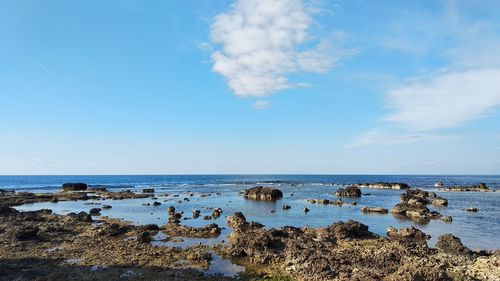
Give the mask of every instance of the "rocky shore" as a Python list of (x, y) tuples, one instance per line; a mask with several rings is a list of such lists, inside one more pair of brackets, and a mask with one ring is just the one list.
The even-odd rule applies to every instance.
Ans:
[[(225, 233), (219, 225), (211, 223), (198, 227), (183, 225), (182, 220), (198, 218), (201, 214), (199, 208), (184, 214), (173, 206), (158, 205), (150, 208), (163, 208), (169, 220), (163, 224), (133, 225), (120, 220), (99, 217), (101, 209), (113, 207), (105, 204), (97, 208), (89, 208), (89, 212), (70, 213), (66, 215), (53, 214), (51, 210), (43, 210), (22, 212), (11, 208), (25, 203), (82, 200), (149, 198), (156, 200), (154, 189), (145, 189), (141, 192), (124, 191), (111, 192), (103, 188), (93, 189), (81, 184), (69, 184), (57, 193), (38, 194), (19, 192), (1, 192), (0, 197), (0, 280), (241, 280), (468, 280), (500, 280), (500, 251), (474, 251), (464, 246), (458, 238), (450, 234), (441, 235), (434, 249), (428, 246), (429, 235), (413, 227), (397, 229), (388, 226), (386, 238), (372, 233), (366, 225), (353, 220), (336, 222), (328, 226), (316, 228), (287, 226), (280, 228), (267, 228), (259, 222), (248, 222), (243, 213), (227, 214), (220, 208), (209, 208), (209, 219), (219, 218), (224, 214), (231, 231), (229, 237), (221, 237), (219, 244), (212, 245), (194, 244), (184, 248), (157, 244), (163, 241), (216, 238)], [(427, 205), (446, 207), (449, 202), (434, 193), (417, 189), (403, 188), (399, 202), (391, 210), (374, 206), (367, 206), (360, 208), (361, 213), (392, 214), (416, 221), (427, 221), (431, 219), (452, 220), (452, 218), (428, 209)], [(208, 275), (207, 271), (214, 261), (214, 253), (245, 267), (245, 272), (234, 277)], [(245, 199), (273, 201), (283, 197), (283, 191), (259, 186), (242, 192)], [(335, 196), (357, 198), (362, 194), (357, 187), (349, 187), (336, 192)], [(343, 201), (339, 199), (308, 199), (310, 203), (326, 205), (343, 205)], [(294, 210), (295, 206), (283, 205), (283, 210)], [(199, 195), (187, 192), (186, 196), (192, 198)], [(180, 194), (171, 194), (172, 199)]]

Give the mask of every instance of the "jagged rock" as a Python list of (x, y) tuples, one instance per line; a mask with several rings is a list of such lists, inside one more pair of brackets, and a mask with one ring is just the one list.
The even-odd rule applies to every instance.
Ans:
[(387, 236), (390, 238), (405, 241), (422, 241), (424, 242), (432, 237), (429, 235), (413, 227), (402, 228), (398, 230), (390, 226), (387, 229)]
[(258, 186), (247, 190), (244, 190), (244, 198), (248, 199), (257, 200), (261, 200), (272, 201), (277, 200), (283, 197), (283, 193), (278, 189), (267, 187)]
[(221, 232), (221, 228), (217, 224), (213, 223), (202, 227), (192, 227), (183, 225), (168, 223), (161, 228), (163, 232), (170, 236), (177, 237), (203, 238), (214, 238), (219, 236)]
[(451, 234), (445, 234), (438, 237), (438, 241), (436, 244), (436, 248), (443, 252), (464, 255), (468, 255), (472, 254), (472, 251), (468, 248), (463, 245), (458, 237), (456, 237)]
[(359, 188), (354, 186), (350, 186), (344, 189), (345, 188), (342, 188), (338, 189), (334, 194), (339, 197), (361, 197), (361, 192)]

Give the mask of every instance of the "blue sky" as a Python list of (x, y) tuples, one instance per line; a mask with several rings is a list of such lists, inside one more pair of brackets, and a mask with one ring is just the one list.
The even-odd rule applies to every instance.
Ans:
[(229, 1), (61, 1), (7, 0), (0, 3), (0, 174), (144, 174), (271, 173), (378, 174), (499, 174), (500, 165), (500, 1), (365, 1), (287, 0), (265, 1), (249, 0)]

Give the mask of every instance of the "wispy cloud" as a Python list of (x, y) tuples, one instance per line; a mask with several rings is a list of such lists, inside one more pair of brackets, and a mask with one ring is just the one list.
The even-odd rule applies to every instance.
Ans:
[(41, 63), (37, 61), (36, 64), (37, 66), (46, 71), (49, 69), (44, 65)]
[(269, 109), (270, 105), (270, 103), (269, 101), (259, 100), (260, 101), (256, 101), (253, 105), (253, 109), (258, 110), (264, 110)]
[(325, 72), (343, 56), (341, 52), (333, 53), (331, 44), (326, 41), (319, 42), (314, 46), (310, 46), (309, 37), (309, 30), (313, 22), (313, 9), (309, 9), (301, 0), (277, 0), (271, 1), (249, 0), (238, 0), (231, 6), (230, 10), (215, 17), (211, 27), (211, 33), (212, 43), (217, 47), (212, 54), (213, 71), (222, 75), (226, 80), (230, 88), (236, 95), (244, 97), (259, 97), (268, 95), (278, 91), (298, 86), (288, 80), (287, 75), (298, 72)]
[(429, 77), (417, 78), (403, 86), (390, 90), (388, 94), (388, 105), (394, 112), (386, 116), (384, 120), (403, 124), (412, 130), (425, 131), (459, 126), (468, 121), (482, 117), (500, 106), (500, 68), (491, 68), (475, 68), (471, 69), (447, 71)]
[(388, 131), (374, 129), (357, 137), (354, 141), (345, 146), (348, 148), (352, 148), (370, 145), (374, 144), (383, 145), (393, 145), (414, 142), (436, 141), (441, 140), (447, 140), (456, 139), (458, 136), (446, 135), (440, 135), (417, 133), (411, 133)]

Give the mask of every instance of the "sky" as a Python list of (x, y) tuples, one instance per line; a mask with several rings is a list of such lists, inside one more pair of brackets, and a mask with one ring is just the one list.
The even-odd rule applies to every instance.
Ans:
[(54, 0), (5, 0), (0, 2), (0, 174), (250, 174), (500, 174), (500, 0), (471, 1), (268, 0), (188, 0), (182, 1), (96, 0), (76, 1)]

